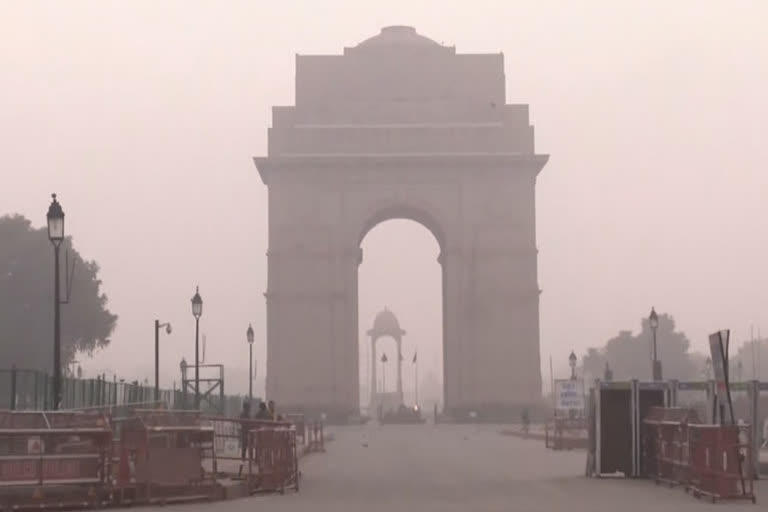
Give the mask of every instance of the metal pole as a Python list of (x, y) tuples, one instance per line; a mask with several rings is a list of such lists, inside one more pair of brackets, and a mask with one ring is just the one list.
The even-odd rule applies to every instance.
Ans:
[(419, 401), (418, 392), (418, 358), (416, 358), (415, 365), (415, 405), (418, 405)]
[(154, 394), (156, 403), (159, 399), (159, 393), (160, 395), (159, 386), (159, 334), (160, 324), (159, 320), (155, 320), (155, 390)]
[(553, 366), (552, 357), (550, 354), (549, 359), (550, 375), (552, 400), (553, 414), (554, 415), (556, 411), (556, 404), (555, 387), (555, 383), (553, 371)]
[(199, 376), (199, 317), (196, 317), (195, 344), (195, 407), (198, 411), (200, 407)]
[(658, 360), (656, 356), (656, 328), (654, 327), (650, 329), (653, 333), (653, 367), (651, 370), (652, 377), (654, 381), (659, 380), (658, 365)]
[(38, 403), (39, 395), (39, 382), (38, 384), (39, 378), (39, 374), (37, 370), (35, 370), (34, 373), (34, 409), (38, 411), (39, 405), (39, 401)]
[(17, 391), (16, 393), (17, 370), (15, 365), (16, 364), (12, 365), (10, 376), (11, 376), (10, 399), (10, 410), (16, 410), (16, 399)]
[(61, 359), (60, 336), (60, 281), (59, 258), (59, 245), (54, 244), (54, 337), (53, 374), (54, 378), (53, 387), (53, 410), (59, 410), (62, 398), (61, 393)]
[(386, 393), (386, 381), (385, 377), (386, 373), (385, 368), (385, 364), (382, 360), (382, 393)]
[(253, 344), (249, 343), (249, 403), (253, 403), (253, 362), (252, 345)]
[(50, 381), (49, 376), (46, 371), (44, 374), (43, 387), (43, 410), (48, 410), (48, 406), (50, 397), (49, 392), (49, 385)]

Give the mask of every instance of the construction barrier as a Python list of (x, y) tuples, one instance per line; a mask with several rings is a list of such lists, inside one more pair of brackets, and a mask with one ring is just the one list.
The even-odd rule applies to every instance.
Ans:
[(284, 415), (286, 421), (294, 425), (296, 428), (297, 443), (299, 443), (299, 437), (302, 446), (307, 444), (307, 429), (305, 415), (300, 413), (290, 413)]
[(751, 428), (748, 424), (738, 425), (721, 425), (701, 424), (695, 409), (651, 407), (643, 421), (642, 437), (644, 476), (652, 478), (658, 483), (662, 482), (672, 485), (680, 485), (697, 497), (709, 497), (713, 502), (719, 499), (747, 499), (755, 502), (751, 453)]
[(96, 507), (107, 503), (111, 490), (111, 478), (110, 467), (112, 430), (107, 419), (103, 414), (74, 412), (21, 412), (1, 411), (0, 416), (0, 510), (35, 509), (57, 507)]
[(694, 495), (708, 497), (713, 502), (719, 499), (747, 499), (755, 503), (754, 485), (751, 457), (750, 425), (688, 425), (690, 449), (690, 483), (689, 488)]
[(642, 451), (644, 476), (653, 477), (657, 483), (665, 483), (671, 486), (678, 485), (687, 485), (689, 481), (689, 443), (687, 427), (689, 423), (701, 423), (695, 409), (677, 408), (651, 407), (643, 421), (642, 442)]
[(216, 498), (217, 485), (215, 472), (209, 468), (215, 468), (214, 429), (202, 425), (199, 413), (191, 411), (136, 410), (132, 416), (114, 422), (119, 450), (115, 491), (115, 504), (152, 503), (166, 503), (180, 501)]
[(298, 457), (296, 439), (296, 430), (294, 426), (271, 426), (258, 428), (249, 432), (249, 445), (248, 478), (250, 492), (284, 492), (289, 489), (298, 490), (299, 486)]
[[(203, 424), (213, 429), (215, 438), (214, 448), (216, 465), (210, 469), (219, 476), (233, 478), (243, 478), (244, 467), (249, 457), (248, 452), (242, 448), (248, 445), (248, 432), (261, 428), (288, 427), (292, 425), (288, 422), (279, 422), (268, 420), (260, 420), (245, 418), (231, 418), (216, 416), (203, 416)], [(251, 450), (257, 447), (251, 446)]]
[(581, 449), (586, 448), (588, 444), (587, 423), (585, 418), (555, 418), (554, 421), (545, 424), (545, 447), (554, 450), (564, 450)]
[[(283, 492), (288, 489), (298, 489), (297, 429), (291, 422), (218, 417), (202, 417), (199, 412), (133, 408), (119, 411), (120, 417), (111, 418), (102, 410), (57, 412), (53, 413), (0, 411), (0, 510), (32, 508), (70, 507), (75, 508), (217, 499), (224, 495), (218, 476), (246, 480), (248, 492)], [(308, 444), (304, 451), (324, 451), (324, 435), (322, 422), (303, 428)], [(303, 425), (303, 416), (293, 419)]]

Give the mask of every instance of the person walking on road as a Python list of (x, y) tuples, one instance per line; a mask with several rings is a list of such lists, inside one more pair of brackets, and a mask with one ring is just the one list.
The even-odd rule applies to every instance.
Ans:
[(243, 408), (240, 417), (240, 433), (241, 455), (241, 464), (239, 470), (239, 475), (242, 474), (243, 467), (248, 449), (248, 422), (251, 418), (250, 409), (250, 402), (246, 400), (243, 404)]

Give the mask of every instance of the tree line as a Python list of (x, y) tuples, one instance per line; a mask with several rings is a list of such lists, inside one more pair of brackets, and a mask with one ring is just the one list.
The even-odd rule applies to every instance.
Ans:
[[(638, 379), (639, 380), (652, 380), (652, 352), (653, 334), (648, 318), (642, 318), (640, 332), (623, 330), (600, 347), (590, 347), (583, 356), (581, 368), (586, 379), (604, 378), (606, 365), (610, 368), (614, 380)], [(658, 315), (657, 342), (657, 357), (662, 361), (664, 378), (685, 381), (694, 381), (714, 378), (708, 353), (692, 351), (690, 342), (685, 333), (678, 330), (674, 318), (667, 313)], [(768, 378), (768, 340), (747, 341), (737, 346), (736, 339), (730, 339), (729, 372), (731, 382), (756, 379), (760, 380)]]
[[(51, 371), (53, 358), (54, 258), (46, 227), (34, 228), (29, 220), (20, 215), (0, 216), (0, 363), (0, 367), (8, 368), (14, 365), (18, 368)], [(74, 248), (72, 238), (68, 236), (61, 245), (61, 284), (64, 291), (66, 271), (64, 254), (68, 254), (70, 266), (74, 265), (71, 286), (70, 302), (62, 307), (62, 366), (67, 369), (78, 353), (92, 354), (94, 350), (108, 346), (118, 318), (107, 307), (108, 297), (101, 291), (102, 283), (98, 276), (100, 266), (94, 261), (84, 259)]]

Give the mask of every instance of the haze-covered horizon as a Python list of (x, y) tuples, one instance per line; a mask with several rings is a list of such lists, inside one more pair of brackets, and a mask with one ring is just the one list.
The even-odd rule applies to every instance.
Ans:
[[(637, 329), (651, 308), (671, 314), (697, 350), (704, 350), (708, 332), (729, 327), (737, 344), (749, 337), (751, 325), (768, 335), (767, 232), (768, 146), (763, 142), (767, 117), (768, 5), (763, 2), (527, 2), (523, 5), (506, 2), (288, 1), (259, 7), (257, 2), (144, 1), (112, 2), (70, 1), (0, 3), (0, 128), (2, 132), (0, 214), (20, 213), (43, 226), (51, 192), (57, 192), (66, 214), (66, 229), (83, 257), (97, 261), (110, 309), (120, 316), (110, 347), (82, 364), (86, 373), (107, 371), (131, 378), (151, 377), (154, 318), (173, 323), (174, 333), (162, 336), (162, 386), (171, 387), (181, 358), (194, 359), (194, 325), (189, 301), (198, 284), (205, 303), (200, 329), (207, 335), (208, 361), (224, 363), (232, 373), (247, 371), (246, 327), (252, 322), (257, 334), (253, 353), (260, 362), (257, 390), (264, 390), (267, 193), (250, 158), (265, 153), (272, 106), (294, 104), (295, 54), (337, 54), (391, 25), (410, 25), (423, 35), (467, 53), (504, 52), (507, 102), (529, 104), (538, 152), (552, 155), (537, 181), (537, 230), (541, 300), (541, 358), (544, 383), (548, 382), (548, 357), (553, 356), (557, 373), (565, 374), (568, 353), (600, 345), (621, 330)], [(374, 228), (363, 241), (365, 259), (360, 271), (360, 343), (378, 311), (388, 306), (406, 330), (406, 362), (418, 345), (422, 377), (441, 368), (440, 276), (435, 238), (414, 222), (390, 221)], [(228, 385), (233, 392), (247, 390), (245, 379)]]

